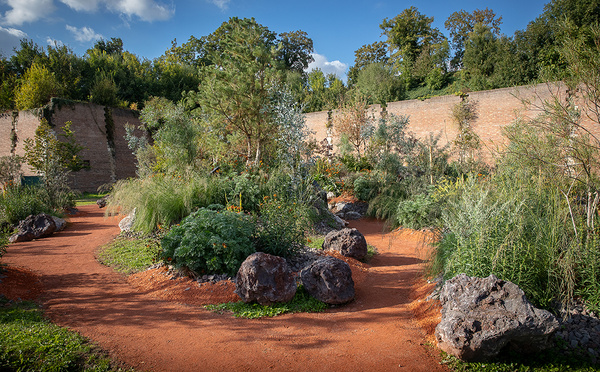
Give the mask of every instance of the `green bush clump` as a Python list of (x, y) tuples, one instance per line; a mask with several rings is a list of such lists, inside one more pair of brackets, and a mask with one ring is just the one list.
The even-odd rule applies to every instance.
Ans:
[(161, 242), (162, 252), (162, 258), (171, 262), (175, 267), (188, 269), (198, 274), (207, 273), (226, 273), (233, 275), (237, 272), (242, 262), (251, 254), (255, 252), (254, 241), (256, 227), (253, 217), (230, 211), (215, 211), (202, 208), (186, 217), (181, 224), (170, 229)]
[(420, 229), (426, 227), (433, 226), (438, 223), (439, 215), (439, 208), (435, 201), (427, 194), (419, 194), (408, 199), (400, 201), (397, 208), (396, 215), (397, 221), (399, 225), (413, 229)]
[(502, 279), (511, 281), (518, 285), (535, 305), (548, 308), (553, 300), (570, 301), (578, 293), (593, 307), (599, 307), (600, 273), (597, 259), (600, 255), (600, 249), (594, 236), (580, 229), (578, 235), (568, 226), (579, 222), (571, 219), (569, 206), (563, 194), (539, 176), (499, 173), (485, 180), (478, 177), (470, 177), (460, 185), (458, 194), (447, 201), (442, 217), (447, 232), (437, 246), (437, 253), (431, 264), (435, 272), (443, 274), (446, 279), (460, 273), (478, 277), (485, 277), (493, 274)]
[(303, 246), (306, 241), (306, 234), (309, 224), (309, 217), (308, 208), (303, 204), (289, 201), (275, 194), (270, 197), (265, 195), (263, 203), (260, 206), (260, 222), (257, 227), (257, 251), (283, 257), (288, 257), (294, 254), (297, 248)]
[(44, 201), (46, 200), (43, 188), (38, 186), (21, 186), (17, 187), (7, 187), (0, 196), (0, 204), (1, 222), (14, 225), (28, 216), (33, 214), (34, 215), (41, 213), (53, 213), (52, 208)]

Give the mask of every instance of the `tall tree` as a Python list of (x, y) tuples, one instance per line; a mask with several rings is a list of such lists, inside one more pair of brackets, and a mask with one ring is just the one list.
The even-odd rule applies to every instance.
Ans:
[(241, 19), (234, 17), (225, 22), (212, 34), (207, 39), (208, 58), (214, 63), (201, 69), (202, 81), (199, 91), (188, 96), (198, 103), (203, 113), (224, 124), (245, 138), (248, 162), (252, 159), (254, 150), (254, 163), (258, 164), (261, 160), (262, 150), (276, 129), (273, 124), (269, 113), (264, 108), (268, 102), (270, 86), (279, 79), (278, 73), (276, 34), (259, 24), (253, 19)]
[(409, 86), (415, 86), (419, 81), (414, 79), (414, 73), (415, 63), (422, 53), (430, 53), (434, 50), (441, 50), (445, 49), (435, 46), (444, 42), (446, 39), (440, 31), (432, 26), (434, 19), (433, 17), (428, 17), (418, 11), (415, 6), (406, 9), (401, 13), (392, 19), (385, 19), (379, 27), (383, 30), (383, 34), (387, 36), (387, 41), (391, 54), (392, 61), (397, 70), (402, 73)]
[(349, 70), (348, 75), (349, 85), (354, 85), (360, 71), (367, 66), (374, 63), (379, 63), (386, 64), (389, 60), (387, 44), (380, 41), (362, 46), (354, 52), (355, 56), (354, 65)]
[(464, 10), (456, 11), (450, 15), (444, 24), (447, 30), (449, 30), (452, 47), (455, 51), (455, 55), (452, 60), (452, 65), (457, 69), (462, 67), (462, 60), (464, 53), (465, 44), (469, 37), (469, 34), (474, 30), (476, 25), (480, 24), (488, 27), (494, 35), (500, 36), (500, 26), (502, 23), (502, 17), (496, 15), (494, 11), (486, 7), (484, 10), (477, 9), (470, 13)]
[(312, 54), (314, 51), (312, 39), (308, 37), (308, 34), (301, 30), (281, 33), (279, 36), (279, 53), (280, 57), (283, 62), (286, 69), (303, 73), (308, 67), (309, 63), (314, 61)]

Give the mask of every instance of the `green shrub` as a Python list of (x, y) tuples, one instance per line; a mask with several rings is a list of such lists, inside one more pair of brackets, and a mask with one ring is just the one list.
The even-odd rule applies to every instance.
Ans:
[(20, 221), (33, 214), (34, 215), (41, 213), (53, 213), (52, 208), (46, 203), (47, 199), (44, 189), (39, 186), (24, 186), (22, 187), (10, 187), (5, 189), (4, 193), (0, 194), (0, 208), (1, 218), (0, 222), (15, 225)]
[(263, 202), (260, 207), (260, 222), (257, 227), (257, 251), (283, 257), (288, 257), (294, 254), (297, 248), (303, 246), (306, 241), (306, 237), (305, 233), (309, 226), (309, 221), (308, 210), (306, 206), (300, 203), (288, 201), (274, 193), (272, 196), (265, 196)]
[(176, 268), (186, 268), (198, 274), (207, 273), (226, 273), (233, 275), (237, 272), (242, 262), (251, 254), (255, 252), (253, 237), (256, 229), (255, 223), (251, 217), (243, 214), (229, 211), (219, 212), (201, 208), (184, 219), (181, 224), (172, 228), (161, 241), (162, 251), (162, 258), (173, 263)]
[(399, 225), (410, 228), (415, 229), (437, 225), (439, 217), (439, 208), (431, 197), (427, 194), (419, 194), (410, 198), (399, 202), (396, 213), (396, 217)]
[(518, 285), (536, 306), (548, 307), (553, 300), (571, 301), (575, 293), (580, 293), (593, 304), (597, 300), (599, 271), (596, 258), (599, 254), (597, 244), (584, 233), (574, 234), (569, 209), (563, 194), (543, 179), (522, 175), (505, 173), (486, 179), (471, 177), (464, 182), (457, 196), (449, 199), (442, 216), (447, 233), (438, 244), (437, 256), (433, 261), (433, 266), (438, 267), (446, 279), (463, 272), (470, 276), (485, 277), (494, 274), (502, 279), (511, 281)]

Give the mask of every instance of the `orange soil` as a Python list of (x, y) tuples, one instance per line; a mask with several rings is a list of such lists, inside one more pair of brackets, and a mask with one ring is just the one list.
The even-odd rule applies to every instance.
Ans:
[(10, 245), (3, 261), (10, 269), (0, 283), (0, 293), (11, 299), (37, 299), (43, 303), (47, 314), (53, 322), (70, 328), (95, 341), (114, 357), (140, 370), (157, 371), (227, 370), (260, 371), (268, 369), (286, 371), (340, 371), (344, 370), (387, 371), (399, 368), (410, 371), (442, 371), (447, 369), (439, 363), (438, 350), (426, 344), (432, 341), (433, 329), (439, 320), (439, 306), (424, 300), (431, 288), (420, 276), (424, 256), (421, 242), (427, 234), (405, 231), (383, 234), (383, 223), (371, 220), (353, 221), (349, 226), (358, 228), (379, 252), (368, 265), (346, 258), (352, 268), (356, 289), (356, 298), (351, 304), (314, 314), (288, 314), (274, 318), (250, 320), (209, 312), (198, 305), (236, 300), (233, 283), (200, 284), (184, 278), (172, 279), (164, 268), (149, 270), (126, 278), (96, 262), (95, 251), (118, 233), (116, 218), (104, 218), (101, 210), (93, 205), (82, 207), (78, 215), (72, 217), (66, 230), (46, 239)]

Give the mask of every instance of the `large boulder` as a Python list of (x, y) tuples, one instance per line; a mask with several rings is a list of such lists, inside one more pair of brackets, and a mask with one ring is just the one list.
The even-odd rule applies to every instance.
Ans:
[(246, 303), (253, 302), (257, 302), (262, 305), (268, 305), (279, 302), (282, 303), (289, 302), (294, 296), (296, 292), (296, 282), (288, 265), (285, 259), (280, 257), (267, 254), (260, 251), (249, 256), (242, 264), (236, 276), (236, 288), (235, 293)]
[(12, 243), (27, 241), (42, 238), (49, 236), (55, 232), (57, 228), (53, 216), (43, 213), (29, 216), (24, 220), (21, 220), (17, 228), (17, 232), (8, 239)]
[(319, 300), (329, 304), (342, 304), (353, 300), (355, 295), (354, 282), (353, 282), (351, 269), (347, 263), (339, 259), (332, 257), (325, 257), (319, 259), (303, 269), (300, 274), (300, 278), (303, 285), (309, 294)]
[(355, 228), (347, 228), (337, 231), (332, 231), (327, 234), (321, 247), (326, 250), (333, 250), (338, 252), (344, 256), (354, 258), (358, 260), (363, 260), (367, 254), (367, 244), (363, 235)]
[(444, 351), (466, 361), (486, 361), (496, 356), (506, 347), (510, 347), (521, 353), (529, 353), (541, 351), (551, 346), (551, 337), (560, 325), (555, 317), (548, 311), (538, 309), (531, 305), (520, 288), (512, 282), (500, 280), (492, 274), (486, 278), (476, 278), (461, 274), (445, 282), (440, 294), (442, 307), (442, 319), (436, 328), (435, 335), (439, 347)]
[(134, 223), (135, 222), (136, 208), (134, 208), (132, 212), (131, 212), (119, 222), (118, 226), (122, 232), (127, 232), (131, 231)]

